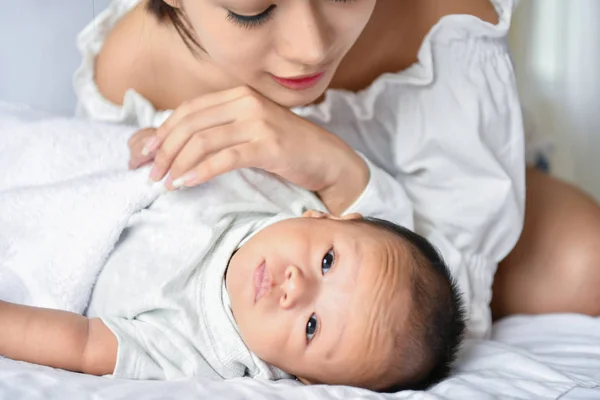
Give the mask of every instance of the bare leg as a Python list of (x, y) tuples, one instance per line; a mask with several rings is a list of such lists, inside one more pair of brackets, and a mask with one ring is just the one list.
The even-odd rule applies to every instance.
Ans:
[(532, 314), (558, 312), (570, 312), (600, 315), (600, 208), (592, 199), (576, 188), (532, 169), (527, 170), (527, 199), (524, 230), (515, 248), (499, 266), (493, 287), (492, 311), (495, 318), (513, 314)]

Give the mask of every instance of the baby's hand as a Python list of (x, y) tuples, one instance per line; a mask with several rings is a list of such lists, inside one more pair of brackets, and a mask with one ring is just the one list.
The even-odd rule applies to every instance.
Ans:
[(157, 151), (149, 152), (145, 151), (146, 148), (151, 147), (147, 145), (150, 139), (156, 136), (156, 128), (146, 128), (138, 131), (132, 135), (128, 142), (130, 152), (129, 169), (136, 169), (154, 160)]

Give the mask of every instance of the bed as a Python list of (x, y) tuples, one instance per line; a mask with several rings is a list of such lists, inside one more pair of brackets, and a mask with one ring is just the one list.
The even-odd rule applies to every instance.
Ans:
[(110, 400), (139, 398), (150, 399), (178, 399), (197, 398), (286, 400), (301, 399), (446, 399), (562, 399), (569, 400), (600, 399), (600, 318), (563, 314), (557, 315), (510, 317), (495, 324), (491, 340), (466, 343), (451, 377), (425, 392), (402, 392), (394, 394), (381, 394), (345, 387), (305, 386), (294, 381), (263, 382), (245, 378), (228, 381), (197, 379), (164, 382), (156, 381), (130, 381), (84, 375), (0, 358), (0, 399), (79, 399)]

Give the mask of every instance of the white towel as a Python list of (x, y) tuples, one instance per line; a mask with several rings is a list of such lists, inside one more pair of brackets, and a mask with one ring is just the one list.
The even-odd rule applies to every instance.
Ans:
[(131, 215), (151, 203), (163, 189), (162, 184), (150, 184), (147, 168), (132, 172), (127, 170), (128, 153), (127, 140), (136, 128), (104, 124), (95, 124), (69, 119), (45, 119), (29, 122), (0, 112), (0, 299), (29, 305), (60, 309), (83, 313), (88, 302), (96, 277)]

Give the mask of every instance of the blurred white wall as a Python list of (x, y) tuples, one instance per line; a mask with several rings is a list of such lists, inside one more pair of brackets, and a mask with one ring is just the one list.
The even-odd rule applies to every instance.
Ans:
[(63, 114), (73, 114), (75, 99), (71, 83), (72, 76), (80, 61), (80, 56), (75, 46), (75, 36), (97, 13), (108, 5), (109, 0), (19, 0), (15, 1), (1, 0), (2, 8), (0, 15), (0, 100), (26, 103), (38, 108)]
[(511, 41), (522, 99), (527, 112), (532, 114), (538, 128), (554, 140), (555, 149), (552, 159), (554, 173), (578, 185), (600, 200), (600, 23), (600, 0), (521, 0), (513, 25)]

